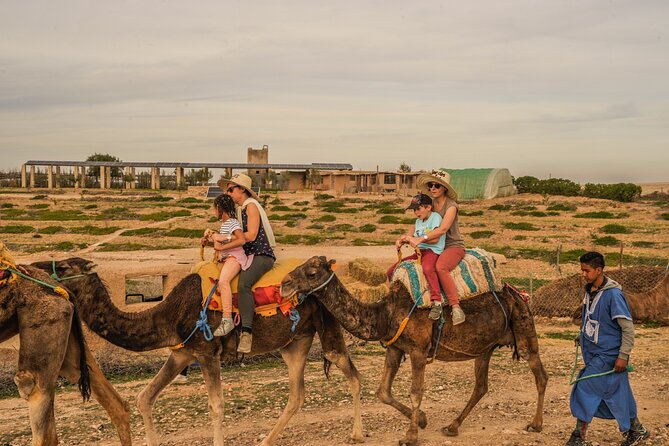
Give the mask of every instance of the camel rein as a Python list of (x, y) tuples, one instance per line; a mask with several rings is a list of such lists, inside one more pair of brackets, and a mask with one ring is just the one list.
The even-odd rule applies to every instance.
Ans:
[(310, 295), (315, 292), (320, 290), (327, 286), (334, 277), (335, 276), (335, 272), (333, 271), (329, 278), (322, 284), (312, 289), (305, 293), (298, 293), (298, 302), (301, 303)]
[(186, 338), (185, 340), (176, 345), (168, 348), (171, 350), (177, 350), (183, 348), (185, 345), (198, 330), (202, 331), (205, 340), (210, 341), (214, 338), (211, 329), (208, 323), (207, 313), (207, 309), (214, 294), (218, 286), (218, 280), (215, 281), (209, 294), (200, 312), (200, 318), (196, 322), (195, 326), (191, 332)]
[(55, 259), (53, 260), (52, 261), (52, 269), (53, 271), (50, 277), (59, 282), (72, 279), (82, 277), (84, 277), (88, 274), (80, 274), (71, 276), (63, 277), (64, 278), (59, 277), (56, 271), (56, 263)]
[[(574, 376), (578, 365), (579, 349), (579, 344), (576, 344), (575, 349), (575, 357), (574, 364), (571, 375), (569, 383), (571, 386), (580, 381), (611, 374), (616, 373), (614, 369), (606, 372), (598, 373), (593, 374), (581, 377), (574, 380)], [(628, 364), (626, 368), (626, 372), (633, 372), (634, 370), (632, 365)]]
[(16, 266), (11, 263), (4, 260), (0, 259), (0, 270), (8, 270), (13, 274), (20, 277), (24, 278), (37, 283), (52, 290), (57, 294), (61, 296), (67, 300), (69, 300), (69, 295), (67, 291), (63, 288), (59, 286), (55, 286), (32, 277), (19, 271)]

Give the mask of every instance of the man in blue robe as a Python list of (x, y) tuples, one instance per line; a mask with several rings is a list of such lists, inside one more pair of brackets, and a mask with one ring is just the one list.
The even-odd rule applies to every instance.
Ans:
[(629, 446), (641, 443), (650, 436), (637, 417), (637, 406), (629, 382), (627, 368), (630, 353), (634, 343), (634, 326), (628, 304), (619, 284), (602, 274), (605, 265), (603, 255), (597, 252), (589, 252), (580, 257), (581, 270), (586, 283), (582, 312), (582, 324), (580, 334), (577, 340), (580, 344), (585, 365), (577, 377), (581, 378), (614, 370), (614, 373), (587, 379), (577, 382), (572, 389), (570, 404), (572, 414), (577, 420), (576, 427), (565, 446), (582, 446), (591, 444), (586, 440), (586, 430), (593, 417), (616, 420), (625, 437), (620, 446)]

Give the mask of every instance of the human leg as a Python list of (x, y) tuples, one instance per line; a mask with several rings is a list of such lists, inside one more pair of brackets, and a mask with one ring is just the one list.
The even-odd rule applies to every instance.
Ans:
[(261, 255), (255, 255), (250, 267), (240, 273), (238, 287), (238, 298), (239, 308), (242, 326), (242, 334), (237, 352), (244, 353), (249, 353), (251, 349), (252, 340), (251, 336), (254, 316), (254, 303), (252, 287), (265, 273), (271, 269), (274, 263), (274, 259), (270, 257)]
[(586, 434), (588, 423), (577, 418), (576, 427), (572, 432), (570, 437), (565, 446), (590, 446), (591, 443), (586, 440)]
[(228, 257), (225, 261), (221, 270), (219, 278), (218, 286), (221, 297), (223, 317), (220, 326), (215, 330), (214, 335), (217, 336), (225, 336), (234, 329), (234, 324), (232, 320), (232, 293), (230, 285), (231, 280), (240, 272), (241, 266), (235, 257)]
[(395, 270), (398, 264), (404, 261), (412, 260), (416, 260), (418, 255), (414, 254), (407, 257), (401, 258), (403, 259), (399, 262), (394, 263), (387, 271), (386, 273), (389, 283), (392, 279), (392, 277)]
[(456, 285), (451, 275), (451, 271), (455, 268), (464, 257), (466, 251), (461, 247), (448, 247), (439, 257), (436, 264), (437, 275), (440, 283), (447, 297), (449, 304), (452, 308), (453, 321), (453, 325), (457, 325), (465, 321), (465, 317), (464, 313), (460, 307), (458, 294)]

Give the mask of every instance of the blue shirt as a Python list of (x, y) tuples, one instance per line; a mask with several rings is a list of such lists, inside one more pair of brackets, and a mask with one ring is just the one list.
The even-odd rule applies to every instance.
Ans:
[[(424, 221), (418, 218), (415, 223), (414, 237), (423, 237), (439, 227), (442, 221), (442, 217), (436, 212), (431, 212), (430, 216)], [(422, 243), (418, 245), (419, 249), (429, 249), (439, 255), (444, 251), (445, 243), (445, 233), (438, 240), (431, 243)]]

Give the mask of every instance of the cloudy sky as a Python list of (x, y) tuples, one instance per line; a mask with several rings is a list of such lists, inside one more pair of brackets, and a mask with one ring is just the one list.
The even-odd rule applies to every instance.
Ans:
[(557, 176), (582, 181), (669, 181), (669, 1), (522, 0), (456, 1), (313, 1), (145, 0), (83, 1), (0, 0), (0, 169), (18, 168), (27, 159), (81, 160), (95, 152), (110, 153), (126, 161), (183, 161), (246, 162), (246, 147), (269, 145), (270, 163), (349, 162), (357, 169), (395, 169), (405, 160), (414, 170), (438, 167), (508, 167), (514, 175)]

